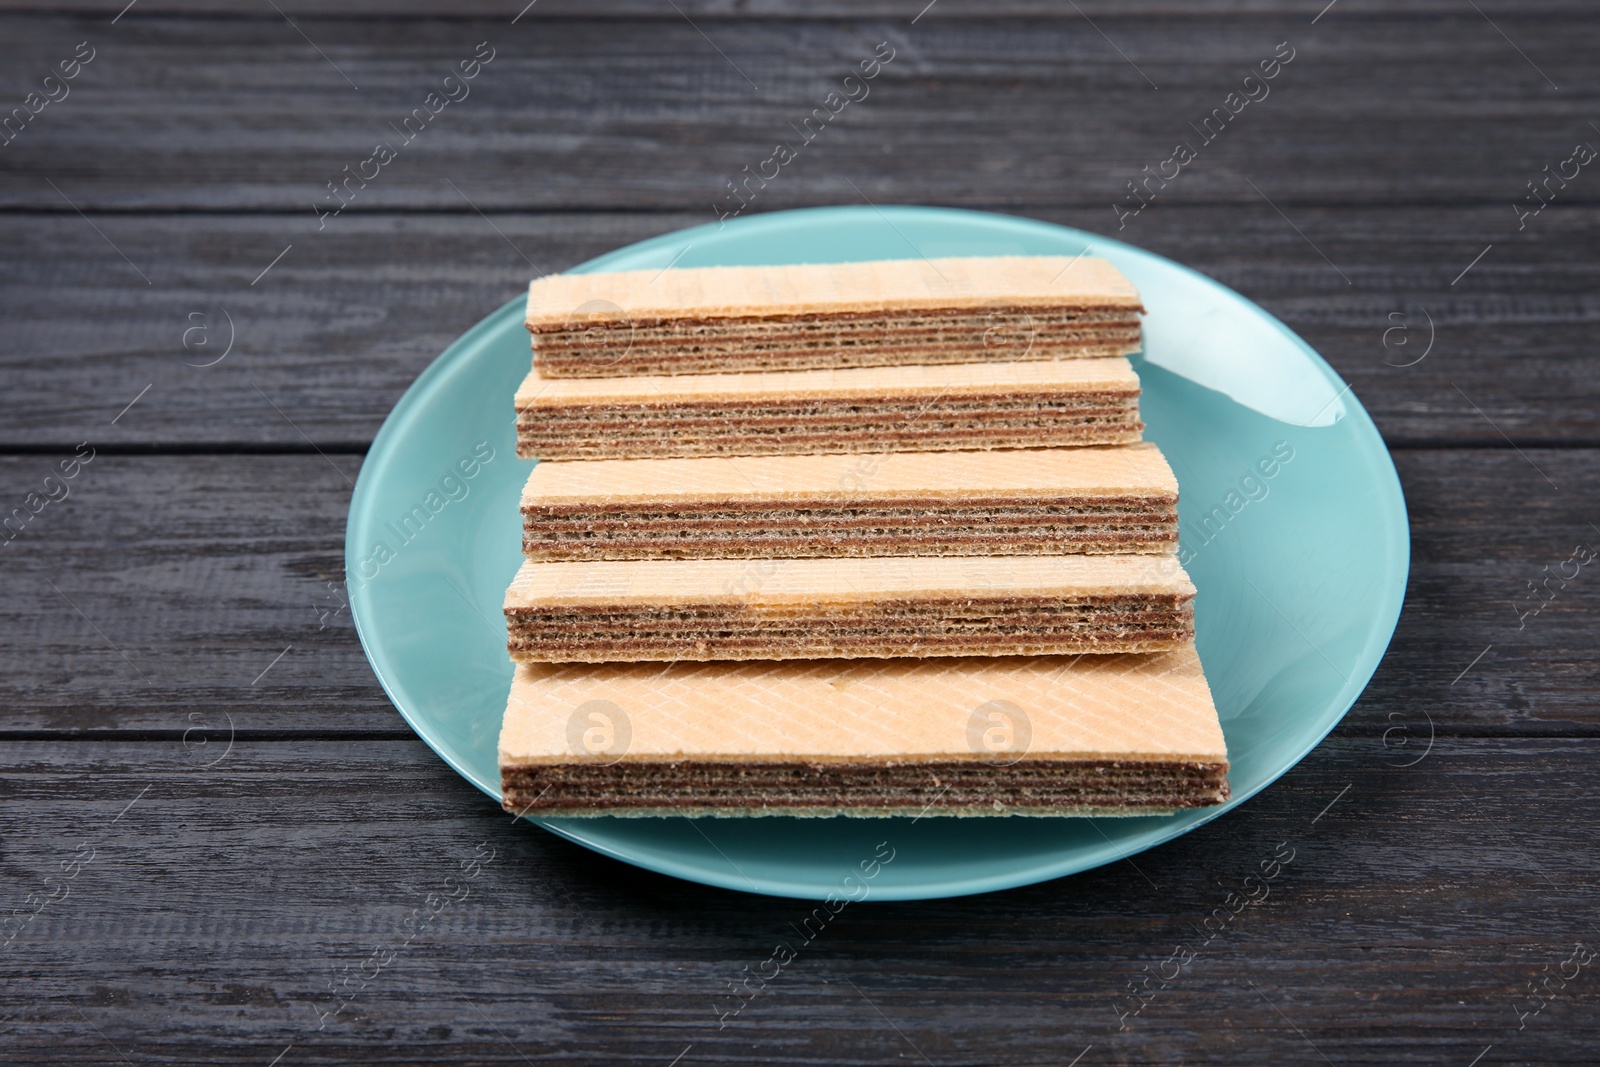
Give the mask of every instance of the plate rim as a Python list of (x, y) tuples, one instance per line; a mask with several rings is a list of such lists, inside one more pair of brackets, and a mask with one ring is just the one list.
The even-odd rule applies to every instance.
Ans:
[[(1403, 609), (1410, 568), (1409, 512), (1393, 457), (1365, 406), (1320, 353), (1279, 319), (1242, 294), (1184, 264), (1106, 235), (1023, 216), (969, 209), (911, 205), (838, 205), (764, 212), (734, 220), (733, 225), (757, 232), (807, 216), (827, 215), (875, 217), (954, 216), (1032, 234), (1045, 229), (1100, 247), (1111, 245), (1131, 255), (1151, 258), (1231, 300), (1240, 302), (1310, 360), (1327, 383), (1349, 398), (1346, 415), (1375, 448), (1363, 453), (1373, 464), (1382, 505), (1386, 570), (1379, 579), (1380, 604), (1350, 676), (1327, 700), (1328, 724), (1277, 770), (1221, 805), (1168, 817), (1182, 820), (1129, 851), (1108, 840), (1105, 845), (994, 874), (947, 878), (929, 886), (886, 887), (867, 899), (884, 901), (942, 899), (1022, 887), (1081, 873), (1165, 844), (1237, 809), (1300, 764), (1340, 724), (1373, 678), (1394, 636)], [(398, 698), (388, 672), (378, 662), (364, 615), (373, 610), (365, 601), (365, 584), (350, 591), (350, 576), (358, 559), (357, 533), (370, 509), (381, 469), (389, 464), (393, 443), (430, 397), (434, 386), (487, 337), (505, 329), (501, 319), (525, 307), (526, 297), (518, 294), (453, 340), (406, 388), (374, 436), (357, 477), (347, 516), (345, 547), (346, 588), (353, 622), (365, 657), (393, 707), (416, 735), (457, 774), (496, 802), (501, 797), (439, 743)], [(732, 870), (726, 875), (676, 860), (636, 855), (606, 841), (587, 836), (569, 824), (582, 821), (526, 818), (526, 822), (596, 852), (641, 868), (700, 884), (744, 893), (807, 900), (822, 899), (819, 886), (768, 877), (752, 879)], [(694, 242), (692, 237), (722, 230), (726, 222), (701, 224), (661, 234), (608, 251), (562, 273), (605, 273), (620, 261)]]

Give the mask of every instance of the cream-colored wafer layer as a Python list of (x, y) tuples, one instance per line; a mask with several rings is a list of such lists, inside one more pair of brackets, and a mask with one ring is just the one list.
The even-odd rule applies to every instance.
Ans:
[(929, 814), (1139, 813), (1219, 803), (1228, 796), (1226, 745), (1193, 644), (1157, 655), (877, 661), (851, 660), (658, 665), (518, 666), (498, 744), (506, 808), (526, 814), (897, 814), (929, 807)]
[(722, 604), (752, 610), (782, 611), (819, 605), (907, 599), (962, 600), (985, 598), (1084, 598), (1153, 597), (1188, 600), (1196, 590), (1176, 561), (1145, 556), (1066, 555), (947, 559), (935, 557), (812, 558), (766, 561), (698, 559), (575, 562), (522, 562), (503, 602), (507, 611), (562, 606), (606, 611), (632, 606), (670, 610), (677, 606)]
[(1177, 500), (1179, 483), (1157, 446), (1140, 443), (1118, 447), (931, 453), (828, 454), (793, 456), (553, 462), (536, 465), (526, 482), (521, 499), (522, 509), (568, 507), (618, 508), (647, 505), (714, 507), (755, 502), (798, 504), (872, 500), (1039, 500), (1057, 498), (1098, 501), (1123, 498)]
[(619, 309), (634, 323), (686, 318), (726, 318), (840, 314), (867, 311), (1006, 307), (1142, 309), (1136, 288), (1109, 262), (1094, 257), (1004, 256), (863, 261), (854, 263), (763, 266), (727, 266), (545, 276), (530, 283), (526, 322), (531, 329), (565, 328), (569, 322), (609, 322)]

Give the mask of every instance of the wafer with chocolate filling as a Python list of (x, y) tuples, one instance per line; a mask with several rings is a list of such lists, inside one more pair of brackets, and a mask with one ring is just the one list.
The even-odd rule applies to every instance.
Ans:
[(1215, 709), (1192, 644), (1157, 655), (715, 664), (520, 665), (516, 668), (498, 746), (504, 807), (515, 814), (537, 816), (656, 815), (1142, 815), (1218, 804), (1229, 798), (1227, 751)]
[(580, 662), (1023, 655), (1167, 651), (1193, 638), (1193, 586), (1172, 556), (1074, 556), (821, 558), (776, 560), (715, 559), (523, 563), (504, 599), (510, 654), (520, 661)]
[(1137, 442), (1143, 427), (1138, 414), (1139, 382), (1126, 358), (1108, 358), (783, 372), (554, 380), (531, 372), (516, 393), (518, 453), (522, 458), (589, 459), (1036, 448)]
[(546, 377), (596, 377), (714, 373), (1127, 355), (1139, 349), (1141, 304), (1135, 287), (1109, 262), (1090, 257), (1004, 256), (765, 266), (727, 266), (545, 276), (530, 285), (526, 323), (532, 334), (535, 367)]
[(542, 462), (533, 469), (522, 493), (523, 549), (529, 558), (544, 561), (669, 558), (1117, 553), (1173, 551), (1177, 543), (1177, 481), (1157, 447), (1145, 443), (1116, 447), (970, 452)]

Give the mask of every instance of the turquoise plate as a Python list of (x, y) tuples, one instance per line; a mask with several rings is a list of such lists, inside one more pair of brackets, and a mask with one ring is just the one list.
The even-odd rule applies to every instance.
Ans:
[[(1136, 283), (1146, 304), (1145, 351), (1133, 359), (1143, 383), (1147, 437), (1162, 446), (1181, 482), (1182, 558), (1197, 587), (1197, 643), (1229, 744), (1233, 800), (1222, 806), (1172, 816), (1131, 818), (697, 819), (535, 820), (546, 829), (600, 852), (651, 870), (730, 889), (815, 899), (857, 884), (843, 881), (879, 852), (893, 857), (866, 886), (875, 899), (924, 899), (1004, 889), (1083, 871), (1168, 841), (1246, 801), (1302, 759), (1338, 722), (1371, 678), (1392, 635), (1401, 608), (1409, 561), (1408, 523), (1396, 471), (1370, 418), (1324, 360), (1285, 326), (1231, 290), (1168, 260), (1097, 235), (1020, 218), (941, 209), (849, 207), (771, 213), (669, 234), (615, 251), (575, 269), (581, 272), (991, 254), (1093, 254), (1110, 260)], [(495, 744), (511, 673), (505, 652), (500, 602), (519, 561), (519, 493), (532, 464), (515, 458), (511, 397), (531, 363), (519, 295), (452, 344), (407, 391), (383, 425), (360, 472), (347, 528), (346, 563), (354, 620), (378, 678), (404, 718), (446, 762), (490, 797), (500, 798)]]

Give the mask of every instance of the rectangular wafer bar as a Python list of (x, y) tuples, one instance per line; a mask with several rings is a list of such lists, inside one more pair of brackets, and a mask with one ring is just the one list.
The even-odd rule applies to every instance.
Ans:
[(532, 470), (521, 497), (525, 554), (539, 561), (670, 558), (1118, 553), (1171, 551), (1176, 547), (1178, 486), (1171, 469), (1155, 445), (1142, 443), (1127, 446), (973, 452), (927, 452), (716, 458), (542, 462)]
[(1139, 381), (1127, 359), (1117, 358), (631, 378), (549, 379), (532, 372), (515, 395), (519, 457), (555, 460), (903, 451), (985, 450), (1130, 443), (1138, 440), (1143, 427), (1138, 414)]
[(1153, 655), (925, 660), (847, 660), (696, 664), (522, 665), (516, 668), (498, 745), (504, 807), (513, 813), (540, 816), (647, 815), (1140, 815), (1219, 804), (1229, 797), (1227, 747), (1194, 646)]
[(585, 662), (1080, 654), (1161, 651), (1193, 639), (1193, 585), (1171, 556), (1166, 567), (1152, 567), (1150, 556), (1073, 556), (816, 558), (775, 560), (712, 559), (523, 563), (505, 597), (509, 652), (516, 661)]
[(1135, 287), (1106, 260), (1085, 257), (1001, 256), (765, 266), (728, 266), (545, 276), (530, 284), (526, 323), (532, 334), (535, 367), (546, 377), (694, 374), (1126, 355), (1139, 349), (1141, 304)]

